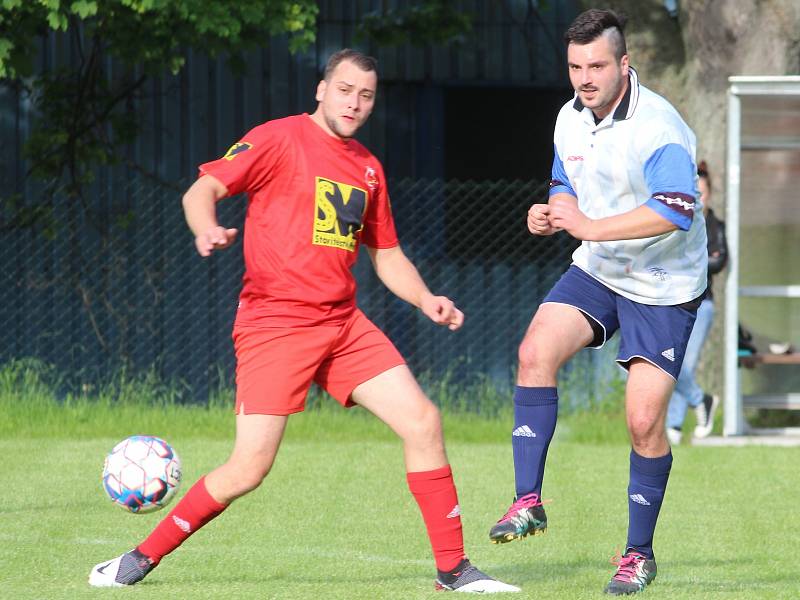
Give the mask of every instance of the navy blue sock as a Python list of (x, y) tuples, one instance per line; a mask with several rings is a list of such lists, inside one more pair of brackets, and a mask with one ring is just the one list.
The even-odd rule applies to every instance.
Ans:
[(517, 498), (533, 492), (541, 495), (541, 490), (547, 451), (555, 429), (558, 407), (558, 396), (556, 387), (527, 387), (517, 386), (513, 397), (515, 422), (512, 434), (512, 442)]
[(658, 516), (665, 492), (673, 459), (671, 451), (665, 456), (654, 458), (644, 458), (631, 449), (630, 458), (630, 476), (628, 489), (629, 519), (629, 524), (626, 550), (635, 550), (650, 559), (654, 558), (652, 546), (654, 533)]

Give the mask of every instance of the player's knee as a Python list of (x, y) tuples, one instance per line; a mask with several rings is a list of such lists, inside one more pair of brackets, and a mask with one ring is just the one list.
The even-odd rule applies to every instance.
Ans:
[(658, 420), (644, 416), (637, 416), (629, 419), (628, 426), (632, 444), (636, 448), (644, 448), (652, 445), (656, 437), (660, 437), (663, 433), (662, 428), (658, 427)]
[(272, 460), (260, 460), (257, 458), (245, 461), (239, 461), (228, 464), (229, 468), (229, 492), (236, 497), (246, 494), (258, 488), (271, 470)]
[(523, 373), (534, 374), (551, 375), (557, 371), (558, 366), (554, 358), (540, 340), (536, 339), (532, 336), (527, 336), (520, 345), (518, 352), (519, 371)]
[(442, 437), (441, 417), (438, 409), (432, 402), (428, 401), (419, 407), (410, 420), (407, 438), (408, 441), (426, 445), (438, 442)]

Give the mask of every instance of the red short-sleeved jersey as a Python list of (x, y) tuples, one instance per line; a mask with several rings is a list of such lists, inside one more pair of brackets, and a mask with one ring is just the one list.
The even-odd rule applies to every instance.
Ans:
[(247, 192), (248, 204), (244, 232), (245, 271), (236, 322), (269, 325), (305, 325), (346, 318), (354, 310), (356, 284), (351, 270), (356, 261), (360, 242), (375, 248), (388, 248), (398, 245), (382, 165), (366, 148), (355, 140), (344, 141), (326, 134), (306, 113), (268, 122), (251, 130), (221, 158), (199, 166), (200, 174), (212, 175), (226, 186), (230, 195)]

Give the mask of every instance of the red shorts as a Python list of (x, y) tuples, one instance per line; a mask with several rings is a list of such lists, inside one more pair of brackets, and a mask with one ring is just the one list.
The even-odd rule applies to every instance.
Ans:
[(349, 396), (356, 387), (389, 369), (406, 362), (388, 338), (357, 308), (350, 318), (343, 322), (303, 327), (257, 327), (237, 324), (232, 331), (237, 362), (236, 373), (236, 413), (286, 415), (303, 411), (307, 394), (313, 380), (344, 406), (354, 406)]

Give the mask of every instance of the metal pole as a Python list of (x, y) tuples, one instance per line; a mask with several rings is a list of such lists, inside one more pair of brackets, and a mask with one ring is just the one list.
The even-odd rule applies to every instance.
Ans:
[(724, 355), (724, 380), (725, 384), (723, 432), (725, 436), (741, 435), (744, 431), (738, 361), (739, 263), (740, 201), (741, 155), (741, 100), (737, 92), (736, 84), (732, 84), (728, 91), (728, 122), (726, 184), (726, 209), (727, 239), (729, 250), (728, 275), (725, 288)]

